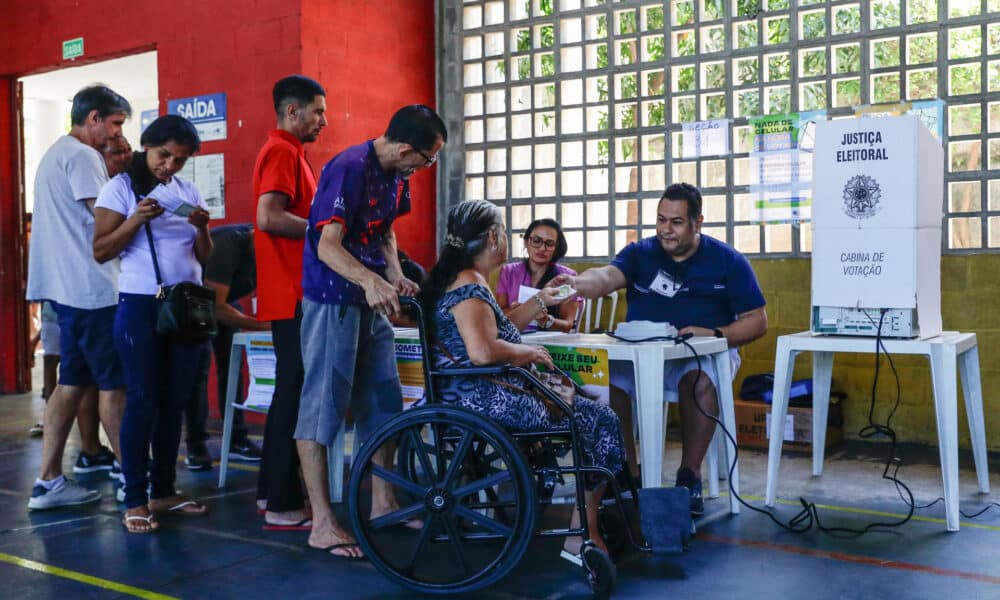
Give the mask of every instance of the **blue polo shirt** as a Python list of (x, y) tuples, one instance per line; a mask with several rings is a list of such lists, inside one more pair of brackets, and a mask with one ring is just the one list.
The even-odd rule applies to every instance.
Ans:
[(345, 149), (324, 166), (310, 210), (303, 259), (303, 296), (314, 302), (328, 304), (349, 304), (367, 306), (363, 289), (339, 275), (318, 258), (317, 246), (322, 228), (335, 220), (345, 227), (344, 248), (365, 267), (385, 277), (386, 262), (383, 250), (384, 237), (396, 218), (411, 211), (408, 182), (399, 176), (396, 171), (385, 171), (380, 167), (372, 140), (364, 143)]
[(627, 281), (627, 320), (647, 320), (657, 322), (668, 322), (679, 329), (688, 326), (712, 328), (725, 326), (733, 322), (739, 314), (762, 307), (766, 303), (750, 264), (744, 256), (728, 245), (702, 233), (698, 248), (694, 254), (683, 261), (677, 262), (665, 251), (655, 236), (631, 243), (610, 262), (623, 273)]

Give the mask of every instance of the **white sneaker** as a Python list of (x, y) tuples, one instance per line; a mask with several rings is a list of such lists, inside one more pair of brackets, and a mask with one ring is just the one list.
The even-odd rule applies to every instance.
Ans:
[(79, 485), (76, 481), (66, 478), (58, 485), (51, 489), (47, 489), (41, 485), (34, 485), (32, 492), (32, 496), (28, 504), (29, 510), (44, 510), (66, 506), (80, 505), (99, 501), (102, 494), (96, 490), (89, 490)]

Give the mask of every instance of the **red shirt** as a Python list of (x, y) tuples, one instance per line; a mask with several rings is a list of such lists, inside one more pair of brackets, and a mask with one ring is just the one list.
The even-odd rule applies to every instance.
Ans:
[[(302, 266), (304, 239), (291, 239), (257, 230), (254, 237), (258, 282), (258, 309), (257, 318), (262, 321), (289, 319), (294, 317), (296, 304), (302, 297)], [(290, 198), (285, 210), (304, 219), (308, 218), (311, 202), (316, 190), (316, 181), (300, 140), (286, 131), (276, 129), (270, 133), (256, 160), (253, 177), (253, 189), (255, 208), (262, 194), (273, 192), (284, 194)]]

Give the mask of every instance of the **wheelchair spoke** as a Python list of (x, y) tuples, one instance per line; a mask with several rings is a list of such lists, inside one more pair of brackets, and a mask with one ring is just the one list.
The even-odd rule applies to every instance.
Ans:
[(419, 538), (413, 552), (410, 556), (408, 562), (403, 566), (402, 571), (412, 577), (413, 569), (417, 559), (422, 555), (424, 548), (431, 536), (431, 533), (434, 528), (434, 523), (437, 519), (437, 515), (428, 513), (424, 528), (421, 530)]
[(454, 506), (456, 516), (460, 516), (485, 528), (495, 533), (507, 536), (510, 536), (512, 532), (511, 528), (491, 518), (487, 517), (480, 513), (463, 506)]
[(463, 545), (457, 528), (453, 519), (443, 515), (442, 519), (455, 557), (462, 567), (463, 575), (469, 575), (471, 570), (467, 561)]
[(466, 429), (453, 454), (451, 463), (448, 466), (447, 472), (441, 485), (445, 488), (450, 488), (457, 472), (464, 463), (466, 455), (472, 439), (472, 433)]
[(419, 502), (406, 507), (370, 520), (368, 523), (369, 528), (375, 530), (395, 525), (401, 523), (423, 511), (425, 507), (423, 502)]
[(453, 496), (458, 499), (463, 498), (480, 490), (498, 485), (511, 479), (511, 474), (507, 471), (501, 471), (487, 477), (472, 482), (453, 491)]
[(421, 497), (427, 492), (426, 488), (404, 478), (392, 471), (390, 471), (375, 463), (371, 463), (371, 469), (373, 476), (377, 476), (390, 483), (409, 492)]
[(407, 430), (405, 435), (409, 437), (413, 451), (417, 456), (421, 466), (428, 481), (433, 482), (436, 480), (435, 473), (431, 466), (430, 459), (427, 452), (427, 448), (422, 439), (413, 428)]

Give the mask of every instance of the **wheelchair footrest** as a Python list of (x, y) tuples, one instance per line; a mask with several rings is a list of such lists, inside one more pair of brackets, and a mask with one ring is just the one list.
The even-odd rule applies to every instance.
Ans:
[(676, 487), (644, 488), (638, 490), (641, 528), (644, 536), (653, 553), (678, 553), (684, 550), (692, 536), (693, 529), (690, 511), (690, 492), (685, 486)]

